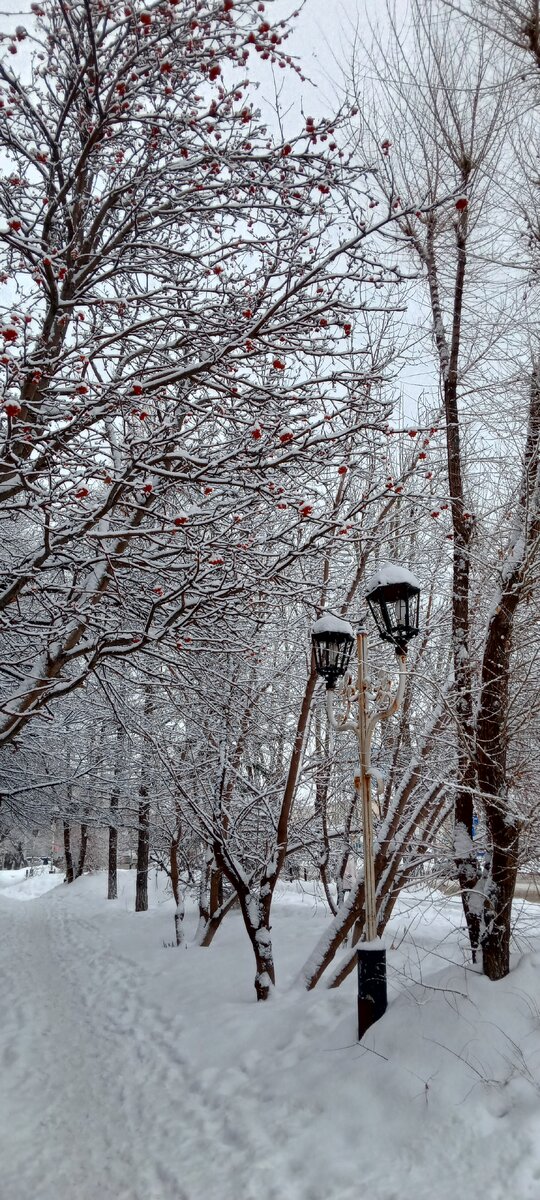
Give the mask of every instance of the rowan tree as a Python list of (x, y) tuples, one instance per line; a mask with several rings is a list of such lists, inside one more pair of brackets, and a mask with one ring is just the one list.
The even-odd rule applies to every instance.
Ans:
[[(4, 743), (17, 736), (36, 712), (80, 685), (107, 655), (128, 656), (224, 614), (244, 602), (249, 571), (263, 582), (284, 573), (300, 551), (292, 524), (315, 535), (313, 481), (319, 468), (339, 472), (344, 450), (362, 429), (385, 423), (377, 393), (388, 362), (388, 346), (364, 330), (372, 310), (388, 309), (388, 288), (400, 275), (379, 267), (371, 250), (371, 219), (363, 182), (353, 183), (337, 117), (315, 123), (311, 118), (286, 142), (265, 130), (248, 86), (250, 54), (295, 71), (286, 47), (287, 25), (268, 21), (254, 0), (199, 0), (112, 9), (98, 0), (66, 6), (43, 0), (29, 34), (22, 29), (4, 44), (0, 125), (6, 160), (0, 182), (2, 277), (3, 446), (0, 463), (3, 635), (5, 642), (1, 737)], [(272, 563), (266, 545), (253, 551), (261, 522), (290, 542)], [(31, 39), (31, 64), (16, 57)]]

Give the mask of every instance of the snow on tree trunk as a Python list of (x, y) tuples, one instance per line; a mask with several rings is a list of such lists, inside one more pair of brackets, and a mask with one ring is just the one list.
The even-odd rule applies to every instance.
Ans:
[(256, 972), (254, 984), (256, 993), (257, 1001), (267, 1000), (275, 983), (275, 972), (272, 942), (269, 922), (271, 897), (262, 898), (247, 894), (239, 900), (246, 927), (254, 952), (256, 964)]
[(519, 828), (518, 823), (505, 820), (500, 807), (494, 808), (490, 803), (488, 822), (493, 843), (492, 860), (485, 895), (483, 922), (484, 928), (481, 939), (483, 971), (490, 980), (495, 981), (504, 978), (510, 970), (511, 912), (518, 868)]
[(204, 867), (201, 873), (201, 882), (199, 892), (199, 920), (195, 938), (195, 944), (207, 949), (211, 944), (225, 916), (230, 910), (236, 900), (235, 896), (229, 898), (224, 903), (223, 886), (223, 871), (217, 866), (213, 852), (208, 849), (205, 859)]

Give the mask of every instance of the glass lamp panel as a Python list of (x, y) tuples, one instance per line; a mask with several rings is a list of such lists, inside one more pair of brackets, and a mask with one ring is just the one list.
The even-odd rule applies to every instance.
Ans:
[(395, 620), (397, 628), (406, 628), (408, 624), (408, 605), (406, 599), (400, 599), (395, 602)]
[(394, 622), (393, 617), (394, 619), (393, 605), (389, 605), (385, 599), (381, 597), (380, 604), (380, 608), (382, 616), (382, 620), (379, 624), (381, 634), (384, 638), (388, 633), (392, 633)]
[(415, 629), (419, 629), (419, 606), (420, 596), (418, 592), (409, 599), (410, 615), (410, 623)]
[(327, 649), (327, 660), (329, 667), (334, 666), (337, 664), (339, 657), (341, 648), (339, 643), (333, 640), (328, 642)]
[(381, 608), (380, 603), (374, 600), (368, 599), (368, 603), (380, 634), (384, 634), (385, 630), (385, 625)]

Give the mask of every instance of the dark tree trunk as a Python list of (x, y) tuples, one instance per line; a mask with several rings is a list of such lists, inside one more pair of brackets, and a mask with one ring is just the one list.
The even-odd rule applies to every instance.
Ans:
[(473, 845), (473, 819), (474, 813), (473, 790), (476, 784), (476, 774), (467, 753), (459, 754), (461, 785), (458, 790), (455, 803), (454, 818), (454, 847), (456, 868), (464, 914), (470, 942), (472, 961), (476, 962), (477, 954), (480, 938), (481, 924), (480, 917), (471, 898), (474, 890), (477, 886), (480, 876)]
[[(458, 402), (458, 368), (462, 321), (466, 258), (468, 216), (466, 208), (456, 222), (456, 251), (457, 257), (454, 295), (453, 318), (448, 366), (444, 382), (444, 398), (446, 425), (448, 474), (454, 536), (452, 632), (458, 737), (458, 788), (455, 804), (455, 860), (465, 918), (469, 934), (472, 956), (475, 962), (480, 932), (479, 916), (470, 902), (471, 893), (478, 882), (479, 872), (473, 845), (474, 788), (476, 781), (473, 752), (474, 742), (474, 722), (471, 667), (470, 662), (470, 548), (474, 526), (465, 511), (465, 502)], [(468, 178), (465, 174), (462, 185), (467, 188)]]
[(108, 891), (107, 898), (110, 900), (117, 898), (117, 861), (118, 839), (118, 831), (116, 823), (116, 815), (118, 810), (119, 798), (118, 793), (115, 788), (111, 793), (110, 806), (110, 816), (108, 850)]
[(211, 880), (211, 875), (216, 866), (213, 856), (207, 851), (205, 857), (204, 865), (202, 870), (199, 891), (199, 921), (195, 941), (201, 947), (208, 948), (219, 925), (219, 921), (212, 930), (211, 928), (212, 915), (211, 910), (211, 897), (212, 893)]
[[(262, 898), (256, 898), (247, 891), (240, 899), (241, 910), (254, 952), (256, 964), (255, 988), (257, 1001), (267, 1000), (275, 983), (275, 970), (270, 925), (271, 895)], [(258, 913), (258, 921), (256, 925), (253, 921), (253, 914), (256, 909)]]
[(223, 872), (216, 864), (214, 857), (206, 858), (199, 895), (199, 920), (195, 943), (203, 948), (209, 948), (224, 918), (239, 901), (235, 891), (225, 899), (223, 889)]
[(327, 720), (324, 727), (324, 734), (322, 736), (320, 712), (317, 710), (315, 717), (315, 740), (319, 760), (315, 780), (315, 816), (320, 821), (322, 842), (319, 860), (319, 871), (326, 898), (331, 913), (334, 917), (338, 909), (330, 892), (330, 883), (328, 875), (328, 868), (330, 860), (330, 842), (328, 824), (328, 797), (330, 778), (330, 735), (331, 731)]
[(109, 834), (108, 841), (108, 890), (107, 897), (111, 900), (116, 899), (118, 894), (118, 816), (121, 788), (121, 778), (125, 749), (125, 729), (119, 716), (117, 716), (116, 723), (115, 759), (114, 764), (114, 780), (110, 800)]
[(85, 823), (81, 823), (80, 832), (80, 838), (79, 853), (75, 878), (79, 878), (82, 874), (84, 870), (87, 852), (88, 842), (88, 825)]
[(355, 788), (345, 817), (341, 857), (336, 877), (337, 895), (337, 909), (343, 904), (346, 898), (346, 891), (344, 886), (344, 882), (347, 871), (348, 864), (352, 854), (351, 845), (351, 832), (354, 815), (359, 813), (359, 796), (356, 788)]
[[(245, 925), (252, 944), (256, 962), (255, 988), (258, 1001), (267, 1000), (276, 981), (272, 947), (270, 917), (274, 890), (287, 856), (289, 823), (294, 801), (317, 675), (312, 656), (311, 669), (306, 684), (298, 720), (277, 827), (275, 853), (266, 866), (261, 876), (258, 893), (254, 893), (238, 875), (218, 842), (213, 846), (216, 860), (238, 897)], [(257, 919), (253, 920), (255, 907), (257, 911)]]
[(481, 698), (477, 723), (478, 776), (483, 795), (486, 820), (491, 846), (491, 865), (485, 890), (482, 939), (483, 969), (487, 977), (495, 981), (506, 976), (510, 969), (511, 908), (518, 868), (519, 824), (508, 803), (507, 758), (511, 640), (513, 621), (521, 590), (521, 570), (519, 566), (508, 580), (504, 593), (491, 621), (483, 658)]
[(222, 907), (224, 898), (223, 885), (223, 873), (221, 869), (216, 866), (214, 861), (210, 871), (210, 913), (214, 914)]
[(507, 976), (510, 969), (511, 911), (515, 888), (518, 866), (519, 830), (517, 823), (505, 821), (503, 812), (498, 809), (496, 817), (493, 811), (488, 822), (493, 843), (491, 869), (487, 894), (485, 898), (484, 915), (485, 929), (482, 938), (482, 957), (484, 974), (494, 982)]
[(537, 548), (540, 536), (539, 489), (540, 461), (540, 368), (536, 362), (532, 370), (528, 425), (519, 506), (522, 518), (522, 527), (509, 548), (503, 575), (500, 599), (491, 616), (482, 663), (482, 686), (477, 722), (477, 766), (491, 846), (492, 861), (485, 894), (482, 946), (484, 972), (492, 981), (506, 977), (510, 968), (511, 908), (518, 867), (519, 823), (508, 795), (507, 759), (512, 639), (516, 612), (523, 595), (524, 576), (528, 555)]
[(149, 789), (151, 778), (151, 768), (150, 749), (148, 743), (149, 736), (153, 731), (154, 698), (152, 684), (148, 681), (144, 687), (144, 731), (143, 735), (141, 777), (139, 791), (136, 884), (135, 911), (139, 912), (148, 911), (148, 884), (150, 841), (150, 810)]
[(184, 904), (180, 889), (179, 867), (178, 860), (178, 851), (181, 835), (181, 830), (179, 825), (176, 832), (171, 839), (170, 848), (170, 872), (171, 884), (176, 907), (174, 918), (175, 928), (175, 938), (177, 947), (183, 945), (184, 941), (183, 918), (184, 920)]
[(64, 849), (66, 868), (66, 883), (71, 884), (74, 880), (74, 870), (72, 853), (71, 848), (71, 832), (69, 823), (64, 820), (63, 825), (63, 835)]
[(136, 878), (136, 889), (135, 912), (148, 911), (148, 878), (150, 837), (149, 832), (150, 806), (147, 787), (143, 784), (139, 788), (138, 832)]
[[(466, 509), (458, 398), (459, 366), (467, 260), (468, 212), (466, 207), (455, 220), (456, 259), (451, 326), (447, 337), (441, 300), (434, 238), (437, 218), (434, 214), (428, 218), (426, 244), (420, 253), (427, 271), (435, 338), (438, 353), (444, 401), (448, 479), (454, 541), (453, 555), (452, 632), (455, 690), (455, 707), (458, 738), (458, 785), (455, 803), (455, 864), (474, 962), (478, 945), (480, 928), (478, 915), (470, 903), (471, 893), (480, 878), (473, 845), (473, 790), (476, 782), (474, 763), (474, 719), (470, 654), (470, 547), (474, 528)], [(471, 165), (464, 160), (461, 172), (461, 187), (467, 192)]]

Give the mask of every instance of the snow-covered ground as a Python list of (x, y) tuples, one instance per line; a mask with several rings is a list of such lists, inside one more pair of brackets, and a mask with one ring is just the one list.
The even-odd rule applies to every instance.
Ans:
[(19, 900), (30, 900), (45, 893), (63, 881), (63, 874), (57, 871), (50, 872), (47, 864), (33, 869), (32, 873), (26, 868), (14, 870), (0, 870), (0, 890), (3, 896)]
[[(492, 1200), (538, 1200), (540, 1192), (540, 908), (523, 904), (516, 915), (521, 958), (507, 980), (493, 985), (464, 964), (459, 901), (418, 890), (403, 897), (392, 923), (388, 954), (391, 1003), (384, 1019), (359, 1044), (356, 1039), (356, 980), (351, 976), (339, 990), (306, 992), (294, 980), (327, 920), (323, 904), (294, 884), (282, 888), (275, 910), (274, 931), (279, 985), (270, 1003), (256, 1005), (253, 988), (254, 962), (237, 913), (227, 919), (210, 950), (172, 948), (172, 904), (152, 877), (152, 906), (148, 914), (133, 914), (134, 874), (123, 871), (119, 901), (106, 902), (104, 875), (87, 876), (68, 888), (58, 876), (41, 875), (51, 890), (35, 896), (35, 880), (0, 872), (0, 967), (4, 1000), (0, 1036), (3, 1087), (0, 1102), (0, 1196), (15, 1200), (373, 1200), (470, 1200), (486, 1195)], [(13, 903), (25, 890), (34, 895), (30, 904)], [(188, 913), (188, 933), (194, 929), (195, 913)]]

